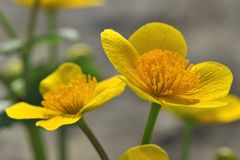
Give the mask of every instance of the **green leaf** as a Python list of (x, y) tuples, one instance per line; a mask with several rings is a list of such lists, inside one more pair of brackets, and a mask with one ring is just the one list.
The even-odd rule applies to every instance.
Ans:
[(101, 75), (99, 67), (94, 61), (93, 57), (92, 56), (92, 49), (90, 45), (83, 43), (79, 43), (72, 45), (68, 50), (67, 55), (67, 59), (68, 57), (69, 61), (73, 62), (81, 66), (82, 69), (85, 74), (89, 74), (96, 77), (99, 81), (100, 80), (102, 76)]
[[(72, 28), (62, 28), (57, 31), (50, 34), (48, 34), (40, 36), (35, 37), (31, 42), (33, 46), (44, 44), (57, 44), (63, 41), (65, 41), (74, 42), (79, 40), (79, 35), (78, 31)], [(26, 39), (20, 38), (15, 38), (17, 39), (12, 39), (2, 43), (0, 43), (0, 53), (9, 54), (13, 53), (21, 49), (25, 46), (27, 42)]]
[(0, 44), (0, 53), (11, 53), (16, 51), (23, 47), (25, 45), (25, 41), (22, 39), (19, 38), (15, 39), (9, 40)]
[(12, 124), (14, 121), (15, 120), (10, 119), (6, 114), (5, 112), (6, 111), (4, 110), (12, 104), (12, 101), (8, 100), (1, 100), (0, 103), (0, 127), (8, 126)]
[(51, 44), (55, 44), (60, 43), (60, 42), (65, 40), (66, 41), (74, 42), (79, 40), (79, 34), (77, 30), (70, 28), (62, 28), (55, 32), (51, 33), (47, 35), (41, 36), (36, 38), (34, 43), (37, 44), (44, 43)]

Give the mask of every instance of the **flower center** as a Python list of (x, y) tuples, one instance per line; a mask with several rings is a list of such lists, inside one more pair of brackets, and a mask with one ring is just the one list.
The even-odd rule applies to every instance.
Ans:
[(43, 98), (44, 98), (43, 105), (44, 107), (66, 114), (74, 114), (78, 113), (83, 106), (87, 103), (93, 94), (94, 91), (97, 83), (96, 79), (94, 77), (83, 75), (80, 79), (74, 80), (73, 80), (69, 83), (66, 85), (59, 85), (55, 87), (45, 94)]
[(199, 82), (198, 74), (193, 71), (192, 68), (193, 65), (189, 64), (188, 60), (176, 53), (170, 51), (164, 50), (153, 50), (143, 54), (138, 60), (137, 65), (137, 70), (139, 76), (147, 86), (152, 94), (158, 97), (170, 95), (176, 95), (183, 94), (197, 86)]

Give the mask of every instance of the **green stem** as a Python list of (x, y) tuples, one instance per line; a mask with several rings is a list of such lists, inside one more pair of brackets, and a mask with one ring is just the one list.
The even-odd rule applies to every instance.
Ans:
[(14, 99), (18, 98), (18, 96), (15, 92), (11, 87), (9, 81), (10, 80), (7, 80), (4, 76), (0, 74), (0, 81), (4, 86), (4, 88), (5, 86), (10, 97), (12, 97)]
[[(58, 10), (52, 9), (46, 11), (47, 17), (47, 28), (48, 34), (52, 34), (52, 33), (56, 32), (56, 31), (58, 28), (58, 16), (57, 18), (58, 12), (56, 11)], [(58, 45), (54, 44), (49, 44), (49, 64), (53, 65), (53, 67), (56, 65), (57, 61), (58, 54), (57, 53), (58, 49)]]
[(67, 160), (66, 143), (66, 136), (67, 138), (66, 133), (67, 135), (66, 130), (66, 128), (64, 128), (62, 127), (59, 132), (59, 138), (58, 136), (59, 146), (59, 160)]
[(33, 8), (31, 10), (28, 23), (27, 30), (27, 37), (30, 39), (32, 39), (34, 35), (37, 23), (36, 24), (37, 20), (37, 19), (40, 7), (40, 0), (35, 0), (35, 2)]
[[(31, 90), (30, 75), (31, 77), (30, 68), (31, 68), (29, 59), (30, 60), (34, 35), (36, 27), (38, 14), (39, 12), (39, 6), (40, 0), (35, 0), (35, 4), (34, 5), (31, 9), (29, 20), (26, 33), (27, 41), (26, 46), (21, 49), (21, 56), (23, 61), (24, 67), (24, 77), (26, 85), (26, 99), (27, 101), (31, 101)], [(45, 150), (45, 146), (44, 144), (42, 135), (39, 129), (35, 127), (30, 126), (26, 126), (28, 131), (33, 150), (35, 155), (35, 159), (38, 160), (45, 160), (47, 159)]]
[(151, 142), (152, 138), (153, 132), (155, 125), (159, 112), (161, 108), (162, 107), (158, 104), (154, 103), (152, 103), (150, 110), (150, 111), (147, 122), (145, 128), (142, 140), (142, 143), (140, 144), (149, 144)]
[(91, 130), (88, 126), (84, 119), (85, 118), (81, 118), (77, 123), (77, 124), (82, 130), (91, 142), (92, 144), (95, 148), (101, 158), (101, 160), (109, 160), (109, 159), (103, 148), (96, 138)]
[(26, 97), (28, 97), (30, 93), (29, 93), (31, 89), (29, 83), (30, 85), (30, 70), (31, 66), (30, 65), (30, 61), (29, 61), (31, 57), (32, 45), (33, 47), (32, 43), (34, 38), (34, 34), (35, 32), (36, 26), (39, 10), (39, 6), (40, 0), (35, 0), (35, 4), (34, 4), (33, 8), (31, 8), (30, 16), (29, 17), (29, 21), (28, 23), (26, 35), (27, 39), (27, 43), (25, 47), (21, 50), (22, 52), (22, 57), (24, 68), (24, 77), (26, 85)]
[(188, 160), (189, 158), (190, 148), (192, 139), (192, 135), (194, 124), (195, 123), (191, 120), (186, 120), (185, 123), (185, 125), (183, 137), (183, 144), (182, 151), (181, 160)]
[(31, 143), (31, 147), (33, 150), (35, 158), (35, 160), (45, 160), (47, 159), (45, 153), (43, 141), (41, 132), (40, 132), (39, 128), (37, 128), (34, 126), (26, 126), (27, 132), (28, 130), (29, 138)]
[(17, 38), (17, 34), (16, 33), (10, 24), (2, 11), (0, 9), (0, 23), (3, 28), (7, 34), (10, 38)]
[[(8, 20), (2, 11), (0, 9), (0, 23), (2, 27), (6, 33), (10, 38), (16, 38), (18, 37), (16, 33), (9, 22), (8, 21)], [(0, 80), (8, 90), (8, 91), (11, 96), (15, 96), (16, 99), (17, 96), (13, 90), (11, 88), (8, 80), (6, 79), (5, 78), (3, 75), (0, 75)]]
[[(58, 19), (57, 14), (58, 16), (57, 10), (53, 9), (48, 9), (50, 10), (46, 10), (47, 24), (47, 31), (49, 35), (55, 32), (58, 28)], [(61, 129), (60, 130), (58, 139), (59, 143), (59, 159), (61, 160), (65, 160), (67, 159), (66, 150), (66, 130), (67, 129), (63, 128)], [(58, 47), (56, 44), (49, 44), (49, 51), (48, 64), (46, 65), (53, 67), (54, 69), (57, 63), (57, 61), (58, 53), (57, 55)]]

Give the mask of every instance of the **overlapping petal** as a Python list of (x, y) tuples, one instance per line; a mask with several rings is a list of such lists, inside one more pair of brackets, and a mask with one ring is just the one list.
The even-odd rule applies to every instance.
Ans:
[(222, 107), (215, 108), (207, 110), (201, 112), (197, 111), (196, 114), (197, 115), (193, 118), (197, 119), (195, 120), (201, 123), (227, 123), (236, 121), (240, 119), (240, 98), (236, 96), (232, 95), (228, 95), (225, 99), (224, 97), (224, 101), (228, 103), (228, 104)]
[(47, 130), (51, 131), (55, 130), (64, 125), (71, 124), (73, 124), (78, 121), (81, 117), (79, 116), (66, 115), (62, 115), (60, 116), (55, 116), (51, 118), (45, 120), (41, 120), (37, 122), (36, 121), (36, 126), (40, 126)]
[(115, 76), (111, 78), (98, 83), (94, 92), (94, 94), (92, 98), (91, 99), (81, 111), (82, 112), (87, 112), (91, 110), (95, 109), (102, 105), (111, 99), (119, 95), (123, 92), (125, 88), (125, 83), (117, 76)]
[(138, 96), (144, 100), (151, 102), (160, 104), (160, 100), (159, 102), (158, 99), (152, 96), (150, 93), (146, 92), (146, 90), (142, 89), (134, 84), (133, 84), (127, 80), (124, 76), (119, 76), (119, 78), (123, 80), (134, 93)]
[(208, 101), (220, 99), (226, 97), (230, 89), (233, 80), (233, 76), (231, 71), (225, 66), (219, 63), (215, 62), (205, 62), (194, 65), (192, 69), (199, 74), (199, 81), (200, 81), (197, 87), (187, 93), (187, 97), (188, 96), (192, 98), (199, 99), (202, 101)]
[(173, 52), (178, 53), (183, 56), (185, 56), (187, 52), (187, 45), (185, 40), (181, 32), (175, 28), (169, 25), (162, 23), (154, 22), (156, 23), (149, 23), (141, 27), (132, 34), (129, 39), (130, 43), (134, 46), (139, 53), (142, 54), (148, 51), (157, 49), (164, 50), (168, 50)]
[[(218, 109), (217, 107), (213, 112), (213, 114), (204, 114), (204, 116), (200, 118), (202, 122), (221, 122), (223, 123), (232, 122), (240, 119), (240, 98), (234, 95), (229, 95), (223, 100), (225, 101), (229, 104), (225, 106)], [(213, 116), (214, 118), (211, 117)]]
[(127, 39), (126, 39), (121, 35), (113, 30), (109, 29), (105, 30), (101, 33), (101, 39), (103, 48), (107, 56), (116, 69), (118, 71), (130, 80), (136, 81), (135, 80), (139, 81), (138, 80), (138, 78), (136, 70), (136, 66), (137, 60), (139, 56), (138, 52), (135, 49)]
[(43, 95), (52, 88), (60, 84), (66, 84), (70, 82), (71, 80), (80, 78), (82, 75), (83, 74), (81, 68), (77, 65), (73, 63), (64, 63), (55, 71), (40, 82), (40, 91)]
[(171, 108), (174, 110), (175, 108), (179, 108), (186, 107), (186, 108), (191, 110), (193, 108), (200, 108), (204, 109), (209, 108), (214, 108), (223, 106), (227, 105), (227, 102), (219, 100), (220, 101), (205, 101), (195, 102), (195, 100), (187, 99), (179, 99), (175, 97), (170, 97), (168, 98), (162, 98), (160, 101), (163, 106)]
[(169, 160), (169, 158), (167, 154), (163, 149), (156, 145), (152, 144), (148, 144), (146, 145), (142, 145), (134, 147), (125, 152), (119, 159), (120, 160)]
[(191, 110), (184, 108), (179, 109), (178, 112), (174, 112), (174, 113), (183, 118), (190, 118), (200, 123), (227, 123), (235, 121), (240, 119), (240, 98), (236, 96), (232, 95), (228, 95), (227, 97), (222, 100), (228, 104), (221, 107), (211, 108), (207, 109), (195, 108)]
[(6, 112), (9, 117), (15, 119), (37, 119), (39, 118), (44, 119), (50, 116), (55, 116), (61, 114), (55, 111), (50, 110), (43, 107), (31, 105), (24, 102), (20, 102), (18, 103), (13, 105), (6, 109)]
[[(104, 2), (104, 0), (40, 0), (40, 5), (42, 8), (49, 9), (58, 9), (75, 8), (82, 8), (94, 6), (99, 6), (103, 4)], [(35, 0), (15, 0), (17, 3), (31, 7), (34, 5)]]
[(179, 96), (174, 96), (158, 97), (160, 98), (155, 97), (149, 93), (133, 84), (126, 79), (125, 77), (121, 76), (119, 76), (128, 86), (134, 93), (142, 99), (150, 102), (159, 104), (167, 108), (168, 109), (177, 111), (178, 110), (184, 107), (187, 109), (192, 110), (193, 110), (196, 108), (200, 108), (204, 109), (209, 108), (213, 108), (223, 106), (227, 104), (225, 101), (201, 101), (197, 99), (187, 98), (186, 98)]

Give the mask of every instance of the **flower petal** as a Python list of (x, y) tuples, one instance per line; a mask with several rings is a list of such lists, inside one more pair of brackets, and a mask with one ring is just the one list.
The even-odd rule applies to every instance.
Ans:
[(185, 99), (181, 97), (176, 97), (172, 96), (174, 97), (169, 97), (161, 98), (160, 101), (161, 104), (168, 109), (173, 110), (179, 110), (183, 109), (184, 110), (185, 108), (191, 110), (191, 109), (195, 110), (196, 108), (203, 109), (215, 108), (224, 106), (228, 103), (227, 102), (218, 100), (219, 101), (198, 101), (194, 99)]
[(40, 118), (43, 119), (50, 116), (56, 115), (60, 114), (56, 112), (42, 107), (38, 106), (31, 105), (24, 102), (20, 102), (20, 103), (15, 104), (6, 109), (6, 113), (10, 118), (17, 119), (36, 119)]
[(137, 75), (136, 68), (136, 63), (139, 56), (139, 55), (135, 49), (128, 40), (118, 33), (110, 29), (106, 29), (108, 30), (104, 30), (101, 34), (102, 45), (105, 52), (111, 63), (113, 64), (117, 71), (118, 71), (122, 74), (129, 79), (136, 79)]
[(227, 123), (235, 121), (240, 119), (240, 99), (236, 96), (232, 95), (228, 95), (227, 97), (223, 99), (224, 101), (228, 102), (228, 104), (222, 107), (214, 108), (207, 110), (204, 112), (197, 111), (196, 114), (195, 118), (198, 122), (205, 123)]
[[(98, 6), (102, 5), (104, 1), (102, 0), (41, 0), (40, 3), (41, 7), (48, 9), (51, 8), (51, 9), (53, 8), (57, 9), (62, 8), (75, 8), (79, 7), (80, 8), (92, 6)], [(32, 7), (34, 4), (34, 0), (15, 0), (17, 3), (28, 6)]]
[(99, 107), (108, 101), (115, 97), (119, 95), (123, 92), (125, 88), (125, 83), (117, 76), (115, 76), (111, 78), (103, 81), (97, 84), (96, 88), (94, 92), (94, 94), (92, 98), (81, 111), (82, 112), (87, 112), (91, 110), (95, 109)]
[(167, 154), (163, 149), (156, 145), (152, 144), (149, 144), (145, 145), (140, 145), (132, 148), (125, 152), (119, 159), (120, 160), (169, 160), (169, 158)]
[(95, 6), (102, 6), (104, 2), (104, 0), (70, 0), (66, 1), (67, 0), (63, 0), (61, 1), (65, 1), (58, 6), (60, 7), (58, 8), (81, 8)]
[(155, 103), (160, 104), (160, 102), (155, 98), (151, 95), (142, 89), (138, 87), (130, 82), (124, 77), (123, 76), (119, 76), (119, 78), (121, 78), (128, 86), (135, 94), (144, 100)]
[(72, 124), (78, 121), (81, 117), (79, 115), (79, 117), (67, 115), (63, 115), (61, 116), (56, 116), (46, 120), (41, 120), (37, 122), (36, 121), (36, 126), (40, 126), (47, 130), (51, 131), (55, 130), (64, 125), (71, 124)]
[(80, 78), (82, 74), (82, 72), (81, 68), (77, 65), (73, 63), (65, 63), (63, 64), (57, 68), (58, 69), (41, 81), (40, 86), (40, 91), (43, 95), (44, 94), (52, 88), (56, 86), (57, 85), (62, 84), (66, 84), (70, 82), (68, 81), (72, 81), (71, 80)]
[(148, 51), (158, 49), (163, 50), (167, 50), (178, 53), (183, 56), (185, 56), (187, 52), (187, 45), (185, 40), (181, 32), (175, 28), (169, 25), (163, 23), (159, 23), (155, 22), (156, 23), (149, 23), (141, 27), (130, 36), (129, 40), (131, 44), (135, 47), (140, 54), (142, 54)]
[(199, 74), (199, 79), (200, 81), (198, 87), (195, 88), (190, 91), (189, 92), (186, 96), (189, 97), (196, 99), (200, 99), (202, 101), (207, 101), (220, 99), (226, 97), (230, 89), (233, 80), (233, 76), (232, 73), (229, 68), (219, 63), (215, 62), (202, 62), (204, 63), (200, 63), (193, 66), (192, 69)]
[[(240, 99), (237, 97), (233, 95), (228, 95), (227, 97), (223, 99), (221, 103), (226, 105), (218, 105), (217, 102), (211, 102), (211, 104), (204, 105), (208, 107), (213, 106), (209, 108), (203, 107), (200, 104), (201, 108), (195, 106), (185, 107), (187, 106), (180, 107), (182, 106), (175, 107), (177, 106), (172, 107), (168, 106), (167, 109), (168, 110), (179, 117), (185, 119), (191, 119), (199, 123), (227, 123), (235, 121), (240, 119)], [(217, 105), (219, 107), (213, 107)]]

